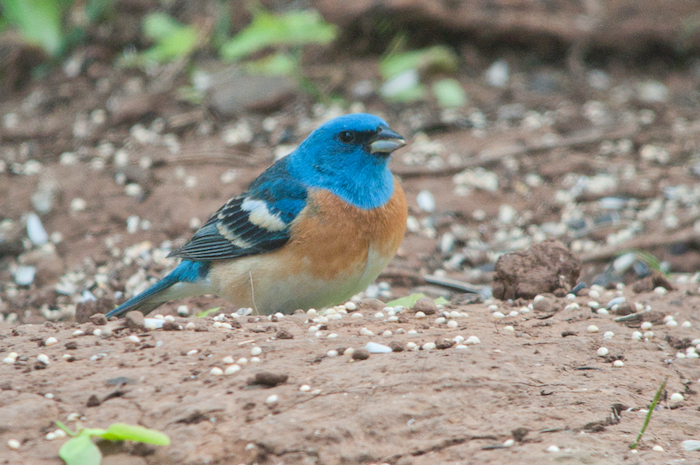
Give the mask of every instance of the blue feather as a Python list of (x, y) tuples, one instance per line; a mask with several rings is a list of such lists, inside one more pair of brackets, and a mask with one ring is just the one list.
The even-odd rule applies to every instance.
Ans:
[(209, 261), (196, 262), (184, 260), (176, 268), (162, 279), (148, 289), (107, 313), (106, 317), (108, 318), (113, 316), (120, 317), (130, 311), (137, 310), (145, 314), (173, 298), (164, 294), (174, 285), (180, 283), (190, 283), (194, 284), (205, 283), (210, 265)]

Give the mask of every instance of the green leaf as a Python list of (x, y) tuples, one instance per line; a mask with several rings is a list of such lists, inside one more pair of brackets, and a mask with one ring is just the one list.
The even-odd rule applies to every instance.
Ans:
[(393, 307), (398, 306), (402, 306), (406, 308), (412, 308), (416, 301), (425, 296), (423, 293), (416, 293), (407, 296), (390, 301), (385, 304), (388, 306)]
[(58, 56), (62, 52), (64, 44), (64, 37), (62, 29), (62, 15), (61, 2), (54, 0), (0, 0), (3, 15), (19, 30), (23, 38), (30, 44), (39, 46), (51, 56)]
[(122, 423), (116, 423), (109, 426), (108, 430), (104, 434), (100, 435), (105, 439), (114, 441), (121, 440), (127, 440), (158, 445), (169, 445), (170, 441), (169, 437), (163, 433), (137, 425), (130, 425)]
[(92, 441), (89, 435), (85, 434), (81, 434), (69, 440), (59, 449), (59, 457), (68, 465), (100, 465), (102, 456), (100, 450)]
[(413, 69), (417, 69), (420, 71), (433, 70), (447, 72), (453, 72), (457, 70), (458, 62), (456, 54), (449, 48), (445, 46), (440, 45), (431, 47), (407, 52), (391, 54), (381, 61), (379, 67), (381, 73), (384, 78), (388, 79), (408, 70)]
[(220, 53), (224, 60), (235, 61), (239, 60), (268, 47), (279, 46), (291, 46), (309, 44), (326, 44), (331, 42), (335, 39), (337, 32), (337, 27), (325, 22), (317, 12), (312, 10), (300, 11), (294, 11), (281, 15), (274, 15), (262, 9), (254, 12), (253, 20), (250, 25), (222, 45)]
[(197, 318), (202, 318), (206, 317), (215, 312), (221, 309), (220, 305), (219, 307), (212, 308), (199, 313), (199, 314), (196, 315)]
[(437, 99), (439, 104), (444, 108), (464, 107), (467, 103), (467, 97), (465, 92), (458, 80), (451, 78), (446, 78), (434, 82), (432, 86), (432, 90)]
[(143, 23), (143, 27), (144, 35), (155, 42), (155, 45), (142, 53), (142, 58), (148, 62), (162, 63), (186, 56), (196, 49), (199, 41), (199, 32), (192, 26), (183, 25), (166, 14), (162, 13), (151, 13), (144, 18)]
[(435, 299), (434, 302), (437, 305), (445, 305), (450, 303), (451, 302), (443, 297), (439, 297)]

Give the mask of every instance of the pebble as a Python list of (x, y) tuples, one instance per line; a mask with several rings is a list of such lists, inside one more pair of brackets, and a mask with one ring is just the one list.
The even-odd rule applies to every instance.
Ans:
[(670, 400), (673, 402), (680, 402), (684, 401), (684, 397), (683, 394), (679, 393), (676, 392), (671, 395)]
[(8, 447), (13, 450), (17, 450), (20, 448), (21, 444), (18, 440), (14, 439), (9, 439), (7, 443)]
[(614, 337), (615, 333), (611, 331), (606, 331), (603, 336), (604, 339), (612, 339)]
[(458, 344), (454, 346), (456, 350), (457, 349), (460, 350), (465, 350), (469, 347), (463, 344)]
[(480, 339), (476, 336), (470, 336), (465, 340), (465, 344), (470, 345), (480, 344), (481, 343)]
[(352, 361), (353, 360), (365, 360), (369, 358), (370, 354), (368, 350), (366, 349), (357, 349), (355, 350), (354, 350), (351, 356)]
[(249, 360), (243, 356), (236, 361), (236, 364), (240, 365), (244, 365), (248, 363)]
[(236, 373), (241, 370), (241, 366), (236, 364), (232, 364), (232, 365), (227, 366), (224, 372), (225, 375), (231, 375)]
[(18, 265), (14, 272), (14, 280), (17, 285), (22, 286), (28, 286), (32, 284), (34, 280), (36, 273), (36, 267), (27, 265)]
[(656, 287), (653, 292), (660, 295), (664, 295), (668, 294), (668, 290), (666, 288), (659, 286), (660, 287)]
[(678, 326), (678, 322), (675, 320), (670, 320), (666, 322), (666, 326), (669, 327), (676, 327)]
[(458, 326), (458, 325), (457, 321), (453, 320), (450, 320), (447, 324), (448, 327), (453, 328), (457, 328)]
[(442, 317), (438, 317), (440, 318), (436, 318), (435, 323), (436, 324), (445, 324), (447, 322), (446, 318)]
[(44, 227), (38, 215), (32, 212), (27, 216), (26, 225), (27, 231), (27, 235), (31, 242), (35, 245), (40, 246), (45, 244), (49, 241), (49, 236)]
[(599, 328), (598, 327), (594, 325), (589, 325), (587, 329), (587, 332), (592, 333), (597, 333), (599, 332)]
[(659, 452), (664, 452), (664, 451), (663, 447), (659, 445), (656, 445), (652, 447), (652, 451)]
[(507, 86), (509, 79), (509, 65), (507, 61), (503, 59), (496, 60), (486, 71), (485, 76), (486, 82), (491, 86), (499, 88), (503, 88)]
[(177, 307), (177, 312), (179, 316), (186, 317), (189, 315), (189, 307), (186, 305), (181, 305)]
[(558, 446), (554, 445), (550, 445), (546, 450), (548, 452), (555, 453), (560, 451), (560, 449)]
[(300, 386), (299, 389), (300, 392), (307, 392), (311, 391), (311, 387), (310, 386), (305, 384)]
[(354, 348), (350, 347), (348, 347), (343, 353), (343, 355), (347, 356), (351, 356), (354, 352)]
[(700, 441), (696, 440), (686, 440), (681, 443), (681, 444), (684, 450), (689, 451), (696, 451), (700, 450)]
[(428, 343), (423, 344), (422, 349), (425, 350), (432, 350), (436, 348), (436, 344), (432, 342), (428, 342)]
[(416, 200), (419, 208), (427, 213), (431, 213), (435, 211), (436, 207), (436, 203), (435, 199), (433, 195), (429, 190), (423, 190), (418, 193)]
[(54, 337), (50, 337), (45, 340), (45, 346), (52, 346), (58, 343), (58, 340)]
[(366, 350), (370, 353), (388, 353), (393, 352), (391, 348), (385, 345), (373, 342), (368, 342), (365, 347)]
[(498, 311), (494, 312), (493, 312), (492, 316), (495, 318), (500, 319), (505, 317), (505, 316), (502, 312)]
[(84, 331), (80, 330), (77, 330), (72, 333), (72, 334), (74, 337), (81, 336), (85, 334)]
[(515, 440), (513, 439), (507, 439), (503, 444), (504, 447), (511, 447), (515, 444)]
[(48, 356), (44, 354), (40, 354), (37, 356), (37, 360), (42, 363), (42, 364), (47, 365), (50, 363), (50, 360)]
[(195, 355), (199, 353), (198, 349), (193, 349), (187, 352), (188, 357), (189, 356)]
[(221, 368), (217, 367), (213, 367), (210, 371), (210, 374), (214, 376), (219, 376), (224, 374), (224, 372)]
[(363, 327), (360, 331), (360, 335), (369, 336), (374, 336), (374, 333), (370, 330), (365, 327)]
[(326, 354), (326, 356), (330, 358), (338, 356), (338, 352), (337, 351), (332, 349), (333, 350), (329, 350)]
[(406, 348), (409, 350), (414, 350), (419, 347), (418, 346), (416, 343), (412, 342), (409, 342), (406, 344)]
[(624, 366), (624, 362), (620, 360), (616, 360), (613, 362), (613, 366), (616, 367), (622, 367)]
[(70, 205), (70, 209), (75, 212), (80, 212), (84, 211), (87, 207), (87, 203), (84, 199), (80, 198), (75, 198), (71, 200)]
[(256, 346), (251, 349), (251, 355), (253, 356), (257, 356), (263, 353), (261, 348)]
[(643, 322), (640, 327), (643, 330), (648, 330), (652, 328), (653, 326), (654, 325), (650, 322)]
[(604, 347), (600, 347), (597, 351), (597, 355), (601, 357), (604, 357), (608, 355), (609, 354), (609, 350), (608, 349)]
[(689, 321), (684, 321), (681, 326), (684, 328), (690, 328), (692, 327), (692, 323)]
[(598, 309), (600, 305), (599, 302), (595, 301), (590, 301), (586, 304), (592, 309)]
[(608, 315), (609, 313), (609, 311), (607, 309), (603, 308), (598, 308), (596, 311), (597, 314), (604, 315)]
[(258, 357), (251, 357), (250, 362), (251, 363), (257, 363), (261, 362), (261, 359)]
[(270, 395), (265, 401), (266, 404), (269, 405), (274, 405), (278, 403), (279, 402), (279, 398), (277, 395), (273, 394), (274, 395)]
[(505, 326), (503, 329), (508, 332), (515, 332), (515, 328), (513, 326), (507, 325), (509, 326)]
[(382, 333), (382, 337), (390, 337), (394, 334), (389, 330), (386, 330)]
[(418, 311), (417, 313), (416, 311), (415, 317), (418, 319), (424, 319), (426, 318), (426, 314), (424, 312), (420, 311)]

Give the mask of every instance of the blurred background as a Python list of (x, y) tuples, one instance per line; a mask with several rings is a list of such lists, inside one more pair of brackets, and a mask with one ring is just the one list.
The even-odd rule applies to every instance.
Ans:
[[(657, 272), (697, 281), (700, 267), (700, 118), (700, 11), (691, 0), (578, 0), (489, 0), (292, 1), (0, 0), (0, 317), (7, 322), (67, 319), (105, 310), (146, 287), (175, 264), (166, 253), (181, 244), (227, 199), (237, 194), (274, 159), (286, 155), (319, 123), (346, 112), (365, 111), (380, 115), (409, 140), (409, 146), (395, 155), (391, 167), (402, 180), (411, 203), (407, 237), (397, 258), (366, 296), (391, 298), (417, 291), (453, 299), (457, 291), (425, 282), (426, 274), (473, 284), (490, 284), (497, 257), (551, 237), (560, 240), (584, 261), (582, 280), (606, 286), (633, 282)], [(207, 306), (207, 298), (187, 301), (189, 306)]]

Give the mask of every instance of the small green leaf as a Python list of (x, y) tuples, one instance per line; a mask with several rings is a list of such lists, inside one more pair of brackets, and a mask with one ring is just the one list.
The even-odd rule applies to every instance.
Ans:
[(382, 75), (386, 80), (408, 70), (413, 69), (418, 69), (419, 71), (434, 70), (446, 72), (453, 72), (457, 70), (457, 66), (458, 60), (456, 54), (449, 48), (445, 46), (440, 45), (431, 47), (407, 52), (391, 54), (382, 60), (379, 66)]
[[(64, 37), (62, 28), (62, 2), (54, 0), (0, 0), (3, 15), (19, 30), (22, 36), (28, 43), (39, 46), (51, 56), (57, 56), (62, 52), (64, 44)], [(67, 9), (69, 5), (64, 5)]]
[(281, 15), (274, 15), (264, 10), (260, 9), (254, 12), (253, 22), (233, 38), (223, 44), (220, 50), (222, 58), (229, 61), (239, 60), (268, 47), (285, 45), (289, 46), (309, 44), (326, 44), (331, 42), (335, 39), (337, 32), (337, 27), (326, 22), (317, 12), (312, 10), (302, 11), (294, 11)]
[(158, 445), (169, 445), (170, 441), (169, 437), (163, 433), (137, 425), (130, 425), (122, 423), (116, 423), (109, 426), (108, 430), (104, 434), (100, 435), (105, 439), (114, 441), (121, 440), (127, 440)]
[(406, 308), (412, 308), (416, 301), (425, 296), (423, 293), (416, 293), (407, 296), (390, 301), (385, 304), (388, 306), (393, 307), (398, 306), (402, 306)]
[(59, 457), (68, 465), (100, 465), (102, 456), (100, 450), (91, 440), (90, 436), (86, 434), (81, 434), (69, 440), (59, 449)]
[(465, 92), (460, 83), (456, 79), (450, 78), (439, 80), (433, 83), (432, 90), (437, 99), (439, 104), (444, 108), (451, 108), (462, 107), (467, 104), (467, 97)]
[(162, 13), (151, 13), (144, 18), (143, 23), (143, 27), (144, 35), (155, 42), (155, 45), (145, 51), (141, 54), (141, 58), (147, 62), (163, 63), (172, 60), (189, 55), (193, 51), (197, 48), (199, 40), (199, 32), (192, 26), (183, 25), (166, 14)]
[(199, 314), (196, 315), (197, 318), (202, 318), (206, 317), (215, 312), (221, 309), (220, 305), (219, 307), (212, 308), (199, 313)]
[(437, 305), (445, 305), (450, 303), (450, 301), (441, 296), (435, 299), (434, 302)]

